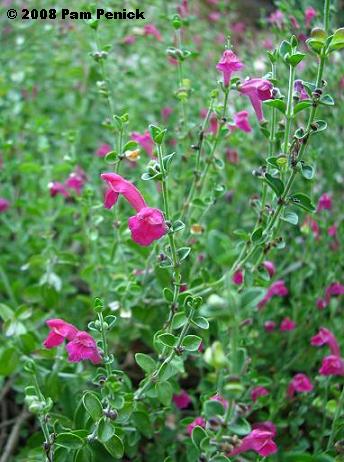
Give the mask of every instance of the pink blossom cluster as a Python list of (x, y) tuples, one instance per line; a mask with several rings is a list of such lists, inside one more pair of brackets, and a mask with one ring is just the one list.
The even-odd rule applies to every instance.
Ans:
[(70, 197), (72, 190), (75, 194), (79, 195), (81, 194), (86, 181), (86, 175), (83, 169), (77, 166), (75, 169), (68, 177), (63, 183), (56, 181), (49, 183), (49, 189), (51, 197), (54, 197), (58, 195), (62, 195), (66, 198)]

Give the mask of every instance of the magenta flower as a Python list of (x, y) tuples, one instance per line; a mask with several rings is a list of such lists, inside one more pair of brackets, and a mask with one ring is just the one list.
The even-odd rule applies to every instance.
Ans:
[(163, 118), (165, 121), (169, 118), (173, 111), (173, 109), (172, 108), (167, 106), (168, 107), (164, 107), (161, 111), (161, 114)]
[(159, 41), (163, 40), (162, 39), (162, 37), (159, 31), (154, 24), (147, 24), (145, 25), (144, 26), (144, 35), (148, 36), (152, 36), (156, 38)]
[(300, 26), (298, 22), (294, 16), (290, 16), (289, 18), (291, 23), (295, 30), (296, 29), (300, 29)]
[(264, 261), (263, 263), (263, 267), (265, 268), (268, 273), (271, 279), (273, 277), (276, 271), (276, 269), (274, 263), (270, 261)]
[(295, 329), (296, 327), (296, 323), (288, 317), (287, 317), (283, 319), (280, 325), (280, 329), (282, 332), (291, 331)]
[(188, 425), (187, 426), (187, 431), (190, 436), (191, 436), (193, 429), (197, 426), (201, 426), (199, 427), (205, 428), (206, 424), (206, 422), (204, 418), (202, 417), (199, 417), (195, 418), (193, 422), (192, 422)]
[(330, 226), (327, 231), (329, 237), (336, 237), (337, 233), (337, 227), (334, 223), (334, 225)]
[(293, 378), (290, 383), (288, 387), (288, 395), (291, 399), (294, 396), (295, 392), (301, 393), (310, 392), (313, 390), (313, 386), (310, 380), (306, 375), (302, 373), (297, 373)]
[(302, 80), (295, 80), (294, 85), (294, 91), (298, 94), (299, 98), (301, 101), (304, 100), (309, 99), (309, 97), (307, 91), (306, 91), (304, 86)]
[(181, 390), (181, 391), (179, 394), (175, 395), (173, 395), (173, 401), (178, 409), (184, 409), (188, 407), (191, 402), (191, 399), (189, 395), (185, 390)]
[(237, 57), (233, 51), (229, 50), (225, 50), (220, 60), (216, 66), (217, 70), (223, 73), (223, 82), (225, 87), (228, 87), (229, 85), (232, 73), (240, 70), (245, 66), (241, 62)]
[(332, 199), (330, 195), (326, 193), (324, 193), (320, 196), (317, 207), (317, 212), (319, 212), (323, 210), (331, 210), (332, 208)]
[(212, 113), (210, 116), (209, 121), (209, 132), (215, 135), (217, 134), (218, 126), (218, 121), (216, 113)]
[(325, 299), (321, 298), (318, 298), (316, 302), (316, 306), (318, 310), (322, 310), (326, 308), (327, 307), (327, 303)]
[(232, 279), (233, 283), (236, 285), (242, 285), (244, 281), (244, 275), (243, 271), (239, 269), (233, 274)]
[(189, 9), (188, 0), (182, 0), (180, 5), (178, 5), (177, 10), (179, 15), (183, 18), (189, 16)]
[(101, 363), (102, 359), (97, 348), (96, 342), (91, 335), (84, 331), (78, 331), (74, 338), (66, 345), (66, 349), (68, 353), (68, 360), (71, 362), (79, 362), (88, 359), (94, 364)]
[(73, 340), (78, 331), (76, 327), (66, 322), (61, 319), (53, 319), (45, 321), (50, 329), (50, 332), (46, 338), (43, 343), (44, 346), (49, 349), (58, 346), (63, 343), (65, 339), (71, 341), (69, 340)]
[(0, 213), (4, 212), (9, 208), (10, 204), (10, 202), (4, 198), (0, 198)]
[(276, 327), (276, 323), (274, 321), (270, 320), (269, 320), (264, 323), (264, 328), (266, 332), (272, 332)]
[(246, 111), (242, 111), (237, 113), (234, 115), (234, 126), (243, 131), (247, 133), (251, 132), (252, 131), (252, 127), (250, 125), (248, 118), (248, 112)]
[(307, 216), (302, 226), (302, 229), (311, 230), (315, 239), (318, 240), (320, 236), (320, 228), (318, 224), (311, 216)]
[(76, 171), (71, 173), (65, 182), (65, 186), (70, 190), (70, 189), (74, 190), (77, 195), (80, 195), (84, 186), (85, 182), (85, 178), (79, 173)]
[(273, 437), (277, 435), (276, 426), (270, 421), (262, 421), (264, 422), (259, 422), (255, 423), (252, 425), (252, 429), (256, 429), (268, 431), (272, 433)]
[(67, 189), (63, 183), (54, 181), (48, 184), (49, 189), (51, 197), (55, 197), (57, 195), (61, 195), (65, 197), (65, 198), (69, 197), (69, 193)]
[(278, 449), (276, 444), (273, 440), (274, 436), (275, 436), (271, 431), (263, 429), (256, 428), (249, 433), (246, 437), (244, 437), (239, 447), (235, 449), (229, 453), (229, 457), (231, 457), (244, 452), (251, 451), (255, 452), (261, 456), (266, 457), (277, 452)]
[(269, 392), (265, 387), (261, 386), (255, 386), (251, 391), (251, 399), (254, 401), (261, 397), (266, 396), (270, 393)]
[(305, 27), (308, 28), (309, 28), (311, 23), (313, 19), (313, 18), (317, 16), (317, 11), (312, 7), (308, 7), (305, 11)]
[(283, 297), (288, 295), (288, 289), (287, 289), (283, 280), (279, 280), (270, 285), (265, 295), (258, 305), (258, 308), (262, 308), (267, 304), (269, 300), (275, 296)]
[(243, 35), (246, 29), (246, 25), (244, 22), (240, 21), (230, 24), (232, 25), (230, 26), (233, 33), (239, 35), (239, 36)]
[(326, 288), (325, 295), (325, 299), (327, 303), (327, 305), (330, 301), (331, 297), (336, 296), (343, 295), (344, 293), (344, 285), (343, 285), (339, 283), (335, 282)]
[(221, 403), (225, 409), (227, 409), (229, 404), (227, 400), (221, 395), (217, 393), (215, 395), (210, 398), (209, 399), (213, 401), (217, 401)]
[(239, 156), (237, 150), (229, 148), (226, 151), (226, 157), (229, 163), (230, 162), (232, 164), (238, 164), (239, 162)]
[(102, 144), (96, 151), (96, 156), (99, 157), (105, 157), (111, 150), (112, 152), (112, 147), (108, 144)]
[(217, 11), (215, 11), (211, 12), (208, 16), (208, 19), (213, 22), (215, 22), (219, 21), (221, 17), (221, 13)]
[(240, 86), (239, 84), (238, 90), (243, 94), (249, 97), (250, 100), (259, 121), (263, 121), (262, 101), (268, 100), (272, 98), (272, 90), (273, 86), (271, 82), (267, 80), (259, 78), (253, 78), (245, 81)]
[(154, 157), (153, 150), (154, 152), (154, 142), (151, 136), (149, 131), (145, 131), (142, 135), (138, 132), (133, 132), (131, 135), (131, 139), (135, 141), (146, 151), (148, 155), (152, 158)]
[(131, 183), (119, 175), (114, 173), (105, 173), (100, 176), (108, 184), (109, 188), (104, 199), (104, 206), (110, 209), (117, 201), (119, 194), (122, 194), (130, 204), (136, 211), (136, 215), (128, 219), (128, 225), (132, 235), (133, 240), (140, 245), (145, 246), (150, 245), (153, 241), (161, 238), (167, 231), (167, 226), (164, 219), (163, 213), (158, 209), (148, 207), (138, 189)]
[(340, 349), (338, 343), (334, 334), (329, 330), (323, 327), (321, 327), (316, 335), (311, 338), (311, 345), (314, 346), (319, 346), (328, 345), (331, 351), (332, 355), (339, 356), (340, 356)]
[(284, 14), (279, 10), (275, 10), (277, 11), (272, 12), (269, 17), (268, 20), (269, 23), (273, 25), (274, 25), (280, 29), (283, 27), (284, 19)]
[(124, 37), (122, 41), (123, 44), (128, 45), (134, 44), (136, 41), (136, 37), (133, 35), (128, 35)]
[(269, 50), (273, 50), (274, 46), (273, 45), (273, 41), (269, 38), (267, 38), (263, 40), (262, 44), (265, 49)]
[(344, 376), (344, 360), (341, 358), (335, 355), (330, 355), (323, 358), (322, 365), (319, 371), (320, 374), (326, 376)]

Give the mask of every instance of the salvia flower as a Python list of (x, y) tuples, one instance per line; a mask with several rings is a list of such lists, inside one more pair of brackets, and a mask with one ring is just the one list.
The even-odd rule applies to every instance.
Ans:
[(88, 359), (94, 364), (100, 363), (102, 359), (97, 348), (96, 342), (91, 335), (84, 331), (78, 331), (73, 340), (66, 344), (66, 348), (68, 355), (68, 360), (71, 362), (79, 362)]
[(66, 188), (70, 190), (74, 190), (77, 195), (80, 195), (84, 186), (85, 182), (85, 177), (78, 169), (70, 174), (65, 183)]
[(341, 284), (337, 282), (331, 284), (327, 287), (325, 291), (325, 299), (327, 303), (327, 305), (330, 301), (331, 297), (342, 295), (344, 294), (344, 285)]
[(270, 393), (269, 392), (265, 387), (261, 386), (255, 386), (251, 391), (251, 399), (254, 401), (261, 397), (266, 396)]
[(244, 67), (240, 60), (238, 58), (233, 51), (229, 50), (225, 50), (220, 60), (216, 66), (216, 69), (221, 72), (222, 72), (223, 76), (223, 82), (225, 87), (228, 87), (229, 85), (232, 73), (236, 72), (240, 70)]
[(295, 80), (294, 85), (294, 90), (297, 94), (298, 96), (301, 101), (309, 98), (307, 91), (306, 91), (304, 86), (302, 80)]
[(153, 150), (154, 152), (154, 142), (149, 131), (145, 131), (142, 135), (138, 132), (133, 132), (131, 135), (131, 139), (135, 141), (146, 151), (148, 155), (152, 158), (154, 157)]
[(311, 23), (313, 19), (313, 18), (317, 16), (317, 11), (312, 7), (307, 7), (305, 11), (305, 24), (306, 28), (309, 28)]
[(263, 262), (263, 266), (268, 273), (271, 279), (273, 277), (276, 272), (276, 270), (275, 266), (273, 262), (267, 260)]
[(334, 223), (334, 225), (330, 226), (327, 231), (329, 237), (336, 237), (337, 233), (337, 227)]
[(292, 25), (295, 29), (300, 29), (300, 26), (298, 22), (294, 16), (290, 16), (289, 18)]
[(338, 356), (334, 355), (330, 355), (323, 358), (321, 367), (318, 372), (322, 375), (327, 376), (344, 376), (344, 360)]
[(293, 378), (290, 383), (288, 387), (288, 395), (291, 399), (294, 396), (295, 392), (300, 393), (310, 392), (313, 390), (313, 386), (310, 380), (306, 375), (302, 373), (297, 373)]
[(274, 331), (276, 327), (276, 323), (274, 321), (270, 320), (269, 320), (264, 323), (264, 328), (266, 332), (270, 332)]
[(225, 409), (227, 409), (229, 404), (227, 400), (221, 395), (217, 393), (215, 395), (210, 398), (210, 400), (215, 401), (217, 401), (221, 403)]
[(180, 409), (184, 409), (188, 407), (191, 402), (191, 399), (189, 395), (185, 390), (180, 390), (182, 391), (178, 394), (173, 395), (173, 401), (177, 408)]
[(226, 159), (232, 164), (238, 164), (239, 162), (239, 156), (237, 150), (229, 148), (227, 148), (226, 153)]
[(76, 327), (68, 323), (61, 319), (53, 319), (45, 321), (50, 330), (50, 332), (45, 340), (42, 344), (48, 349), (56, 347), (63, 343), (65, 339), (68, 340), (72, 340), (75, 336), (78, 331)]
[(244, 281), (244, 275), (243, 271), (239, 269), (240, 270), (235, 271), (235, 272), (232, 277), (232, 280), (235, 285), (242, 285)]
[(326, 300), (322, 298), (318, 298), (316, 302), (316, 306), (318, 310), (322, 310), (326, 308), (328, 304), (327, 304)]
[(271, 82), (267, 80), (260, 78), (253, 78), (245, 81), (240, 85), (238, 86), (238, 90), (243, 94), (249, 97), (250, 100), (259, 121), (263, 121), (262, 101), (264, 101), (272, 98), (272, 92), (273, 86)]
[(163, 40), (161, 34), (154, 24), (147, 24), (145, 25), (144, 26), (144, 35), (148, 36), (152, 36), (156, 38), (159, 41)]
[(10, 202), (4, 198), (0, 198), (0, 213), (4, 212), (9, 208), (10, 204)]
[(112, 149), (112, 148), (109, 144), (105, 144), (105, 143), (101, 145), (100, 145), (98, 149), (96, 151), (96, 156), (99, 157), (105, 157)]
[(252, 429), (257, 429), (269, 431), (272, 433), (273, 437), (277, 435), (276, 426), (270, 421), (264, 421), (262, 422), (257, 422), (252, 425)]
[(167, 106), (165, 107), (161, 110), (161, 114), (165, 122), (166, 121), (167, 121), (170, 116), (173, 112), (173, 109), (171, 107)]
[(167, 226), (164, 219), (163, 213), (158, 209), (152, 208), (147, 206), (142, 195), (134, 185), (119, 175), (114, 173), (105, 173), (100, 176), (108, 184), (109, 188), (105, 195), (104, 204), (105, 208), (111, 208), (117, 201), (121, 193), (135, 210), (138, 213), (128, 219), (128, 225), (131, 232), (132, 238), (135, 242), (142, 246), (148, 246), (155, 240), (160, 239), (167, 231)]
[(275, 10), (277, 11), (272, 12), (269, 17), (268, 20), (269, 23), (273, 25), (274, 25), (280, 29), (283, 27), (284, 19), (284, 14), (279, 10)]
[(253, 451), (261, 456), (266, 457), (273, 454), (277, 452), (278, 449), (276, 444), (273, 440), (274, 436), (274, 433), (268, 430), (256, 428), (249, 433), (246, 437), (244, 437), (239, 447), (235, 448), (234, 450), (229, 453), (229, 457), (231, 457), (244, 452)]
[(340, 356), (340, 349), (338, 343), (334, 334), (329, 330), (323, 327), (321, 327), (316, 335), (311, 338), (311, 345), (314, 346), (319, 346), (328, 345), (331, 351), (332, 355), (339, 356)]
[(248, 112), (246, 111), (241, 111), (237, 113), (233, 116), (234, 122), (234, 126), (243, 131), (249, 134), (252, 130), (252, 126), (251, 128), (248, 118)]
[(331, 210), (332, 208), (332, 197), (327, 193), (323, 193), (320, 197), (317, 206), (317, 212), (319, 212), (323, 210)]
[(295, 329), (296, 327), (296, 323), (288, 317), (287, 317), (283, 319), (280, 325), (280, 329), (282, 332), (291, 331)]
[(51, 198), (52, 197), (56, 197), (54, 196), (61, 195), (65, 197), (65, 198), (69, 197), (69, 193), (66, 187), (63, 183), (55, 181), (48, 183), (48, 186)]
[(263, 308), (268, 302), (272, 297), (276, 296), (283, 297), (288, 295), (288, 290), (283, 280), (279, 280), (270, 285), (265, 295), (258, 305), (258, 308)]
[(187, 426), (187, 431), (190, 436), (191, 436), (193, 429), (197, 426), (201, 426), (199, 427), (205, 428), (206, 424), (206, 422), (204, 418), (202, 417), (196, 417), (193, 422), (192, 422), (188, 425)]

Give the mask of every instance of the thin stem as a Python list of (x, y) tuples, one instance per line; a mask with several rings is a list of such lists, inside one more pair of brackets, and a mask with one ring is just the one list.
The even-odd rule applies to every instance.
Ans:
[(291, 124), (292, 120), (293, 102), (293, 91), (295, 76), (295, 72), (296, 68), (295, 67), (290, 65), (289, 68), (289, 76), (288, 95), (286, 113), (286, 124), (284, 136), (283, 151), (283, 152), (286, 156), (288, 153), (288, 145), (290, 134)]
[(105, 365), (107, 374), (107, 378), (109, 378), (112, 374), (112, 370), (111, 366), (108, 362), (109, 356), (108, 351), (108, 347), (105, 330), (104, 327), (104, 320), (102, 312), (98, 313), (98, 317), (101, 327), (102, 346), (104, 354)]
[(333, 420), (331, 428), (331, 431), (326, 451), (328, 451), (332, 448), (335, 436), (336, 430), (337, 422), (340, 416), (342, 410), (344, 406), (344, 386), (341, 393)]

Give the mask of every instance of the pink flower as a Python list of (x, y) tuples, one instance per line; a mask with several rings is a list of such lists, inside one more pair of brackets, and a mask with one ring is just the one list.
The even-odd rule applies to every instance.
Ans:
[(184, 409), (188, 407), (191, 402), (191, 399), (187, 392), (185, 390), (181, 390), (181, 392), (177, 395), (173, 395), (173, 401), (178, 409)]
[(102, 359), (97, 348), (96, 342), (91, 335), (84, 331), (78, 331), (72, 340), (66, 345), (66, 349), (68, 353), (68, 360), (71, 362), (79, 362), (88, 359), (94, 364), (100, 363)]
[(336, 282), (328, 286), (325, 292), (325, 299), (328, 305), (329, 301), (330, 303), (330, 298), (334, 296), (344, 295), (344, 285)]
[(344, 76), (340, 79), (339, 84), (340, 89), (344, 89)]
[(322, 365), (320, 369), (319, 368), (319, 372), (321, 375), (330, 376), (334, 375), (337, 376), (343, 376), (344, 374), (344, 360), (341, 358), (335, 355), (331, 355), (323, 358)]
[(265, 306), (272, 297), (276, 296), (283, 297), (288, 295), (288, 289), (287, 289), (283, 280), (279, 280), (275, 282), (268, 288), (268, 289), (263, 299), (259, 302), (258, 307), (259, 308), (261, 308)]
[(244, 281), (244, 275), (242, 270), (237, 270), (234, 274), (233, 273), (232, 280), (235, 285), (242, 285)]
[(218, 394), (216, 394), (210, 398), (210, 400), (217, 401), (221, 403), (225, 409), (227, 409), (229, 404), (227, 400), (221, 395), (217, 393)]
[(57, 195), (62, 195), (66, 198), (69, 197), (69, 193), (66, 188), (64, 184), (60, 182), (53, 181), (48, 185), (51, 197), (55, 197)]
[(264, 328), (266, 332), (271, 332), (275, 329), (276, 325), (277, 324), (273, 321), (269, 320), (264, 323)]
[(268, 50), (272, 50), (274, 48), (273, 43), (273, 41), (271, 39), (267, 38), (266, 40), (265, 38), (262, 44), (264, 48)]
[(295, 392), (301, 393), (306, 392), (310, 392), (313, 390), (313, 386), (310, 380), (305, 374), (299, 373), (298, 372), (293, 378), (288, 387), (288, 395), (291, 399), (294, 396)]
[(122, 41), (123, 44), (128, 45), (134, 44), (136, 40), (136, 37), (133, 35), (128, 35), (124, 37)]
[(259, 121), (263, 121), (262, 102), (272, 98), (272, 90), (273, 86), (271, 82), (267, 80), (259, 78), (253, 78), (245, 81), (237, 88), (241, 93), (249, 97), (250, 100)]
[(189, 10), (188, 0), (182, 0), (180, 5), (177, 8), (178, 14), (183, 18), (184, 18), (190, 15)]
[(320, 235), (320, 228), (318, 224), (311, 216), (307, 216), (302, 226), (303, 229), (309, 230), (310, 229), (312, 231), (313, 235), (316, 240), (319, 239)]
[(294, 16), (290, 16), (290, 21), (292, 25), (294, 28), (295, 29), (300, 29), (300, 26), (298, 22)]
[(280, 29), (282, 28), (284, 20), (284, 14), (279, 10), (275, 10), (277, 11), (272, 12), (269, 17), (268, 20), (269, 23), (276, 26)]
[(331, 210), (332, 208), (332, 199), (330, 195), (326, 193), (324, 193), (320, 196), (317, 207), (317, 212), (319, 212), (323, 210)]
[(191, 436), (193, 429), (197, 426), (201, 426), (199, 427), (205, 428), (206, 424), (206, 422), (203, 417), (198, 417), (194, 419), (194, 421), (187, 426), (187, 431), (190, 436)]
[(271, 279), (273, 277), (276, 271), (276, 269), (274, 263), (270, 261), (264, 261), (263, 263), (263, 267), (265, 268), (268, 273)]
[(248, 112), (246, 111), (242, 111), (237, 113), (234, 115), (234, 122), (236, 127), (243, 131), (248, 133), (252, 131), (252, 128), (249, 123), (248, 118)]
[(308, 28), (310, 27), (311, 22), (313, 19), (313, 18), (317, 16), (317, 14), (316, 10), (312, 7), (308, 7), (305, 11), (305, 27)]
[(161, 110), (161, 114), (163, 118), (165, 121), (169, 118), (173, 111), (174, 110), (170, 107), (165, 107)]
[(10, 206), (10, 202), (4, 198), (1, 198), (0, 196), (0, 213), (5, 212), (9, 207)]
[(254, 387), (251, 391), (251, 399), (254, 401), (261, 397), (266, 396), (270, 393), (269, 392), (265, 387), (261, 386), (256, 386), (258, 387)]
[(326, 308), (327, 307), (327, 303), (325, 299), (319, 298), (316, 302), (316, 306), (318, 310), (322, 310)]
[(159, 31), (154, 24), (147, 24), (145, 25), (144, 26), (144, 35), (148, 36), (152, 36), (156, 38), (159, 41), (163, 40), (162, 39), (162, 37)]
[(61, 319), (52, 319), (46, 321), (46, 323), (50, 329), (50, 332), (45, 340), (44, 340), (43, 344), (47, 349), (53, 348), (62, 344), (65, 339), (69, 340), (73, 340), (78, 331), (76, 327), (66, 322)]
[(226, 151), (226, 157), (229, 163), (230, 162), (232, 164), (238, 164), (239, 160), (239, 158), (237, 150), (229, 148)]
[(229, 453), (229, 457), (231, 457), (241, 453), (249, 451), (253, 451), (257, 453), (261, 456), (266, 457), (277, 452), (278, 449), (276, 444), (273, 440), (274, 436), (275, 436), (271, 431), (263, 429), (256, 428), (249, 433), (246, 437), (244, 437), (239, 447), (235, 449)]
[(240, 35), (244, 34), (245, 30), (246, 30), (246, 26), (244, 22), (240, 21), (238, 22), (232, 23), (230, 27), (233, 33), (239, 35), (240, 37)]
[(233, 51), (229, 50), (225, 50), (221, 58), (216, 67), (216, 69), (223, 73), (223, 82), (225, 87), (228, 87), (229, 85), (232, 73), (240, 70), (244, 67)]
[(287, 331), (291, 331), (295, 329), (296, 327), (296, 323), (288, 317), (287, 317), (283, 319), (280, 325), (280, 330), (283, 332)]
[(155, 240), (160, 239), (167, 231), (167, 226), (164, 219), (163, 213), (158, 209), (148, 207), (138, 189), (131, 183), (119, 175), (114, 173), (105, 173), (100, 176), (108, 184), (109, 188), (105, 195), (104, 204), (105, 208), (111, 208), (117, 202), (119, 194), (122, 194), (130, 204), (136, 211), (136, 215), (128, 219), (128, 225), (132, 235), (132, 239), (141, 246), (148, 246)]
[(99, 157), (105, 157), (111, 150), (112, 152), (112, 147), (108, 144), (102, 144), (96, 151), (96, 156)]
[(208, 16), (208, 19), (213, 22), (215, 22), (219, 21), (221, 17), (221, 13), (217, 11), (215, 11), (211, 12)]
[(298, 94), (299, 98), (301, 101), (309, 98), (307, 91), (306, 91), (304, 86), (302, 80), (295, 80), (294, 85), (294, 91)]
[(340, 350), (336, 338), (333, 333), (329, 330), (323, 327), (321, 327), (316, 335), (311, 338), (311, 345), (314, 346), (319, 346), (328, 345), (331, 351), (332, 355), (339, 356), (340, 356)]
[(75, 190), (76, 194), (80, 195), (84, 186), (85, 182), (85, 178), (77, 171), (75, 171), (70, 174), (68, 178), (65, 182), (65, 186), (69, 189), (71, 189)]
[(262, 422), (258, 422), (253, 424), (252, 427), (254, 429), (258, 429), (268, 431), (272, 433), (273, 437), (277, 435), (276, 426), (270, 421), (266, 421)]
[(327, 233), (328, 231), (328, 236), (333, 237), (335, 237), (337, 233), (337, 227), (335, 224), (333, 225), (332, 226), (328, 228)]
[(154, 142), (151, 136), (149, 131), (145, 131), (142, 135), (138, 132), (133, 132), (131, 135), (131, 139), (135, 141), (146, 151), (148, 155), (152, 158), (154, 157), (153, 153), (154, 147)]
[(218, 126), (218, 122), (216, 113), (212, 113), (210, 116), (209, 121), (209, 132), (215, 135), (217, 134)]

